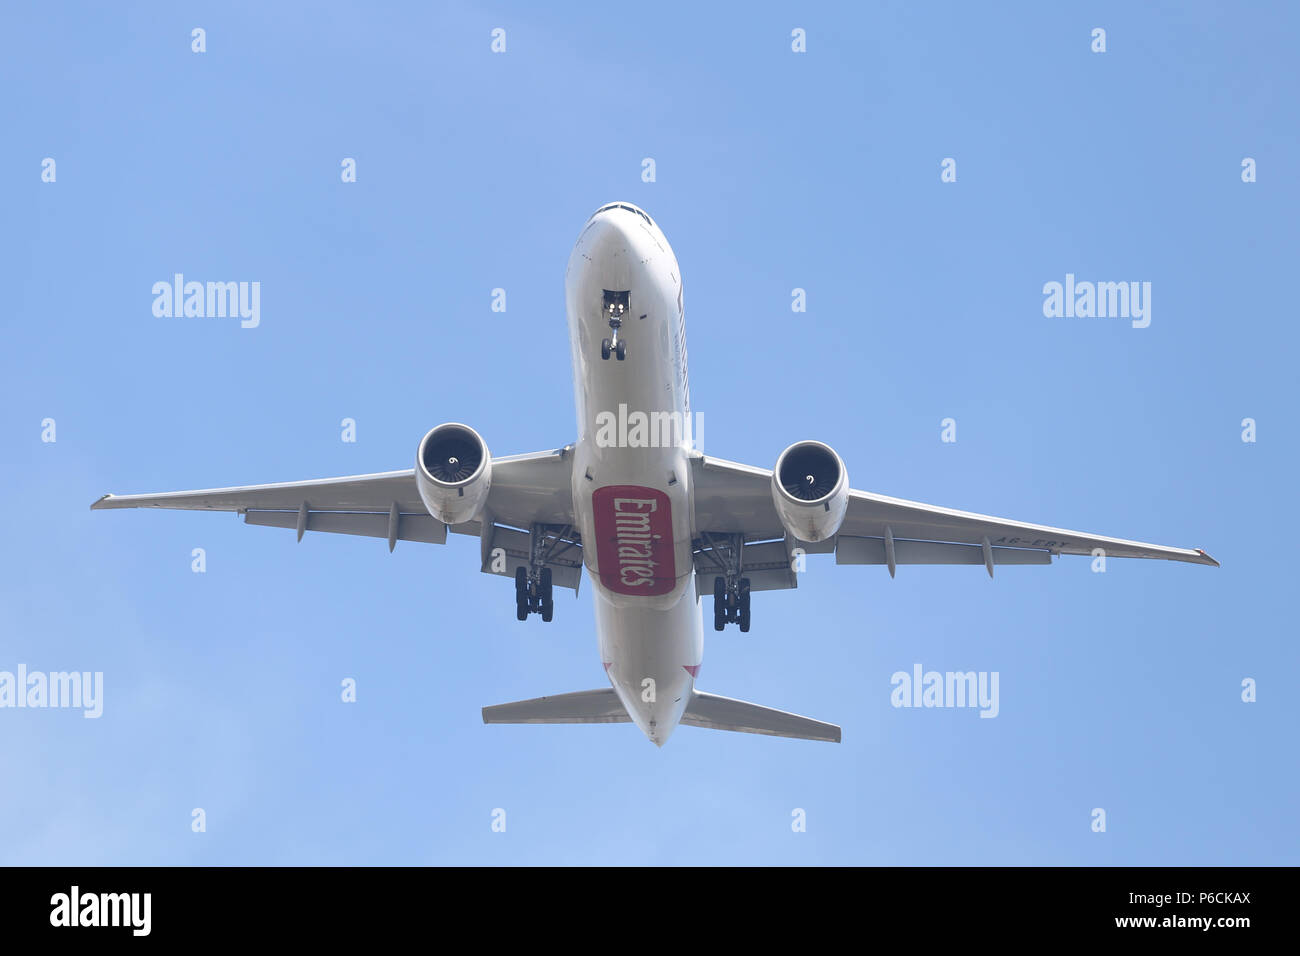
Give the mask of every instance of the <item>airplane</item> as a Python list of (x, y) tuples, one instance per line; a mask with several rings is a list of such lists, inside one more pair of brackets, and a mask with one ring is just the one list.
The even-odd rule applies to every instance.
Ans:
[(493, 459), (479, 432), (455, 421), (433, 427), (418, 444), (413, 468), (358, 476), (145, 495), (104, 495), (91, 509), (164, 508), (238, 512), (247, 524), (294, 529), (300, 542), (307, 531), (385, 537), (391, 553), (398, 540), (444, 544), (449, 532), (479, 538), (481, 571), (515, 579), (516, 617), (553, 620), (555, 587), (578, 589), (584, 567), (591, 580), (600, 659), (610, 687), (483, 707), (486, 724), (633, 723), (660, 748), (679, 725), (840, 743), (842, 729), (835, 724), (698, 690), (704, 635), (701, 601), (713, 592), (713, 628), (750, 630), (752, 592), (795, 588), (807, 555), (833, 554), (837, 565), (885, 565), (892, 579), (899, 564), (983, 565), (991, 578), (998, 565), (1046, 565), (1062, 554), (1160, 559), (1219, 566), (1205, 551), (1153, 545), (987, 516), (851, 489), (841, 455), (824, 442), (803, 439), (784, 448), (770, 470), (703, 455), (692, 440), (682, 277), (666, 235), (645, 211), (628, 201), (602, 204), (584, 225), (567, 263), (565, 294), (577, 413), (577, 441), (552, 450)]

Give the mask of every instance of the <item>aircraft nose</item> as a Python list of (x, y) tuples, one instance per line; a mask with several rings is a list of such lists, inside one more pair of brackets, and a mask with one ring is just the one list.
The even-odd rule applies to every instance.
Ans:
[(626, 213), (616, 211), (599, 214), (588, 229), (583, 238), (584, 244), (588, 246), (587, 254), (593, 258), (604, 259), (625, 257), (631, 254), (634, 235), (632, 229), (634, 224)]
[[(589, 285), (588, 292), (594, 294), (597, 289), (620, 291), (630, 290), (647, 254), (639, 248), (634, 216), (625, 212), (617, 211), (616, 215), (607, 212), (597, 216), (584, 233), (579, 244), (575, 249), (573, 261), (588, 278)], [(594, 307), (602, 308), (598, 301)]]

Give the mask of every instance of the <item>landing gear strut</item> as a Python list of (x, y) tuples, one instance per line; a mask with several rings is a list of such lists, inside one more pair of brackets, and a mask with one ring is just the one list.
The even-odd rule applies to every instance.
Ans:
[(619, 333), (622, 327), (623, 318), (629, 307), (629, 291), (603, 291), (602, 314), (607, 317), (609, 325), (613, 332), (613, 336), (602, 340), (601, 351), (602, 360), (609, 360), (612, 351), (619, 362), (626, 358), (626, 344), (619, 339)]

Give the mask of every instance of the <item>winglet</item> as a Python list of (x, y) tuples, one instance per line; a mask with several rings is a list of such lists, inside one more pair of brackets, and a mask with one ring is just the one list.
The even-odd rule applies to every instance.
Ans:
[(1220, 563), (1209, 555), (1202, 549), (1197, 548), (1196, 550), (1205, 560), (1209, 564), (1216, 567), (1221, 567)]

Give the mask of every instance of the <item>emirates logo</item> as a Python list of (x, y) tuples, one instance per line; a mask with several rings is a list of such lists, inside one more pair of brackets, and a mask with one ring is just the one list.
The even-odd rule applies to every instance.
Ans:
[(621, 594), (659, 595), (671, 591), (676, 582), (670, 501), (664, 492), (639, 486), (609, 486), (594, 491), (593, 506), (597, 540), (597, 556), (601, 582), (606, 588)]

